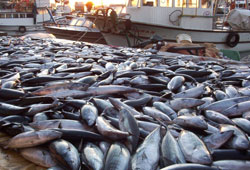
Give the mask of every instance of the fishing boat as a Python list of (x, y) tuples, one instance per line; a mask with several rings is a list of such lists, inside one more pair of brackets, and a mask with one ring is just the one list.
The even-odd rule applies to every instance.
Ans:
[(52, 34), (57, 38), (71, 40), (77, 41), (81, 41), (93, 43), (106, 44), (106, 42), (104, 38), (100, 32), (96, 27), (94, 23), (87, 19), (83, 16), (79, 17), (72, 17), (71, 15), (71, 20), (69, 24), (68, 25), (62, 24), (50, 24), (45, 26), (45, 28), (47, 32)]
[(49, 9), (50, 4), (50, 0), (4, 0), (0, 2), (0, 31), (3, 31), (8, 33), (8, 35), (22, 35), (31, 32), (44, 30), (43, 25), (46, 22), (53, 20), (53, 17), (50, 10)]
[(227, 14), (217, 14), (218, 5), (217, 0), (214, 1), (210, 0), (127, 0), (126, 4), (117, 11), (114, 7), (105, 9), (99, 9), (93, 14), (88, 16), (96, 25), (103, 35), (106, 41), (109, 45), (124, 46), (136, 46), (143, 41), (148, 39), (156, 34), (160, 36), (169, 43), (176, 42), (176, 36), (183, 33), (190, 35), (193, 43), (202, 43), (206, 42), (215, 44), (217, 48), (235, 50), (241, 52), (250, 51), (250, 28), (249, 23), (247, 23), (250, 13), (248, 9), (236, 9), (232, 10)]

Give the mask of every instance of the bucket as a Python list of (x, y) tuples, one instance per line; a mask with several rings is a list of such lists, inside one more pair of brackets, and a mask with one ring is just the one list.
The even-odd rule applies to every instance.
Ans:
[(178, 34), (176, 37), (177, 44), (178, 43), (192, 43), (192, 40), (190, 35), (186, 34)]

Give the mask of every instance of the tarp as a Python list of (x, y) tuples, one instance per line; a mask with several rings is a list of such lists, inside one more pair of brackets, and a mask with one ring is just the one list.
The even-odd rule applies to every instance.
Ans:
[(229, 12), (227, 16), (226, 21), (232, 28), (232, 30), (236, 31), (243, 30), (249, 30), (250, 32), (250, 10), (244, 9), (234, 9)]

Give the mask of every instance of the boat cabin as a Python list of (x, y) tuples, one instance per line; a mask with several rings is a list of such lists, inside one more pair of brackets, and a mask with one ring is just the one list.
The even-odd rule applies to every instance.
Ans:
[[(1, 21), (0, 24), (2, 25), (9, 24), (18, 25), (16, 24), (30, 25), (47, 21), (51, 19), (51, 16), (49, 15), (49, 11), (47, 8), (49, 4), (48, 3), (44, 3), (45, 2), (44, 0), (42, 4), (40, 1), (32, 0), (7, 0), (0, 2), (0, 17)], [(7, 19), (12, 19), (11, 22)]]
[(130, 14), (132, 23), (133, 22), (146, 23), (161, 26), (169, 26), (188, 29), (207, 30), (213, 30), (214, 11), (213, 6), (214, 5), (212, 0), (128, 0), (126, 4), (126, 13)]
[(27, 31), (35, 30), (42, 26), (44, 22), (47, 22), (53, 19), (50, 10), (47, 8), (51, 5), (49, 0), (42, 0), (44, 1), (36, 0), (4, 0), (0, 2), (0, 30), (2, 31), (15, 32), (25, 33)]
[(69, 26), (74, 27), (81, 27), (92, 28), (96, 28), (95, 24), (89, 20), (84, 17), (80, 17), (78, 18), (74, 18), (70, 21)]

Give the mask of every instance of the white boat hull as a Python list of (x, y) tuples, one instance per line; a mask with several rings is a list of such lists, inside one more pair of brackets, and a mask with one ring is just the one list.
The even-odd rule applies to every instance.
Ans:
[[(128, 35), (123, 34), (105, 33), (102, 34), (109, 45), (122, 46), (134, 46), (138, 45), (139, 41), (136, 39), (138, 38), (142, 40), (147, 40), (155, 34), (156, 34), (162, 37), (165, 41), (170, 42), (176, 42), (176, 36), (179, 34), (187, 34), (191, 36), (193, 44), (194, 43), (211, 43), (216, 44), (216, 47), (220, 49), (227, 49), (239, 51), (250, 51), (250, 32), (242, 31), (236, 32), (240, 35), (240, 40), (237, 46), (233, 47), (233, 48), (226, 45), (226, 41), (228, 34), (229, 36), (230, 31), (215, 30), (211, 31), (205, 30), (196, 30), (175, 28), (158, 26), (142, 24), (138, 23), (133, 23), (133, 27), (131, 33), (133, 34), (126, 34)], [(137, 35), (135, 36), (132, 35)]]
[(44, 27), (42, 26), (44, 25), (37, 25), (25, 26), (26, 30), (26, 31), (22, 33), (22, 32), (19, 31), (19, 26), (11, 26), (5, 25), (7, 26), (2, 25), (0, 26), (0, 30), (1, 32), (5, 32), (8, 34), (6, 35), (15, 36), (24, 35), (32, 32), (39, 31), (45, 31)]

